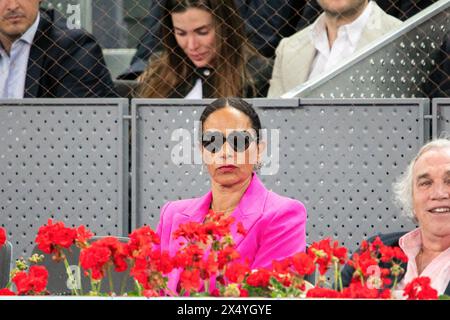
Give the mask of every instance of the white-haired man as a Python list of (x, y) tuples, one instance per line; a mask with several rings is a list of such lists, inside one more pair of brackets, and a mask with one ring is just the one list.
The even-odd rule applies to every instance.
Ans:
[[(399, 283), (398, 289), (403, 289), (405, 285), (415, 278), (419, 277), (430, 277), (432, 286), (440, 294), (450, 295), (450, 139), (439, 139), (430, 142), (423, 146), (416, 157), (412, 160), (406, 171), (394, 185), (394, 192), (397, 201), (407, 215), (418, 224), (418, 228), (406, 233), (398, 233), (379, 236), (384, 244), (391, 246), (399, 246), (408, 258), (408, 263), (402, 267), (407, 270)], [(353, 274), (353, 270), (347, 266), (343, 272), (343, 280), (345, 286), (349, 284)]]

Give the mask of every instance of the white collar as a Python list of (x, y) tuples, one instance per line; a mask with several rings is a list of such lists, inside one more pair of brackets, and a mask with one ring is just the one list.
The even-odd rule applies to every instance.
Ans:
[[(373, 9), (373, 4), (370, 0), (369, 3), (361, 14), (355, 20), (348, 24), (344, 25), (339, 28), (338, 33), (341, 32), (341, 28), (345, 33), (346, 32), (351, 43), (355, 46), (358, 42), (362, 33), (363, 28), (367, 23), (371, 14)], [(325, 20), (325, 13), (322, 13), (316, 20), (312, 25), (312, 29), (310, 35), (313, 42), (315, 42), (323, 36), (327, 37), (326, 27)]]
[(33, 41), (38, 28), (38, 27), (40, 20), (40, 14), (39, 11), (35, 21), (25, 33), (21, 36), (19, 40), (22, 41), (26, 42), (28, 44), (32, 44)]

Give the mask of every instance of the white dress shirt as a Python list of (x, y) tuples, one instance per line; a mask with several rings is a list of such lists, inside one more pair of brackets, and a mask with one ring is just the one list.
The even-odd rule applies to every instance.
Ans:
[(362, 31), (368, 22), (372, 9), (372, 2), (370, 1), (362, 13), (357, 19), (350, 23), (342, 26), (338, 30), (337, 37), (330, 49), (325, 22), (325, 15), (323, 14), (317, 19), (312, 28), (312, 31), (310, 35), (313, 43), (316, 50), (316, 54), (310, 70), (308, 80), (315, 78), (331, 70), (339, 63), (354, 53), (361, 36)]
[(40, 19), (39, 12), (36, 20), (33, 24), (20, 38), (13, 42), (9, 56), (0, 43), (0, 99), (20, 99), (24, 97), (25, 84), (30, 51), (38, 26)]

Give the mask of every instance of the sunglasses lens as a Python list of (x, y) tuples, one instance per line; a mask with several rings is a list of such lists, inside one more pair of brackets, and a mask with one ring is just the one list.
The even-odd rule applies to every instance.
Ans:
[(227, 138), (228, 142), (232, 147), (235, 152), (242, 152), (248, 149), (248, 148), (253, 140), (253, 138), (248, 132), (242, 131), (233, 131)]
[(219, 151), (224, 143), (224, 139), (223, 135), (219, 132), (207, 132), (203, 134), (202, 143), (203, 147), (208, 151), (212, 153), (215, 153)]

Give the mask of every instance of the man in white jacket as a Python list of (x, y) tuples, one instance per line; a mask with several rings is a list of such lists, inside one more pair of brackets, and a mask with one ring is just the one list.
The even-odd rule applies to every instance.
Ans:
[(360, 50), (373, 41), (399, 26), (403, 23), (398, 19), (385, 13), (374, 1), (362, 0), (318, 0), (319, 4), (324, 11), (312, 25), (281, 41), (276, 50), (276, 57), (269, 90), (268, 97), (278, 97), (299, 85), (332, 69), (344, 59)]

